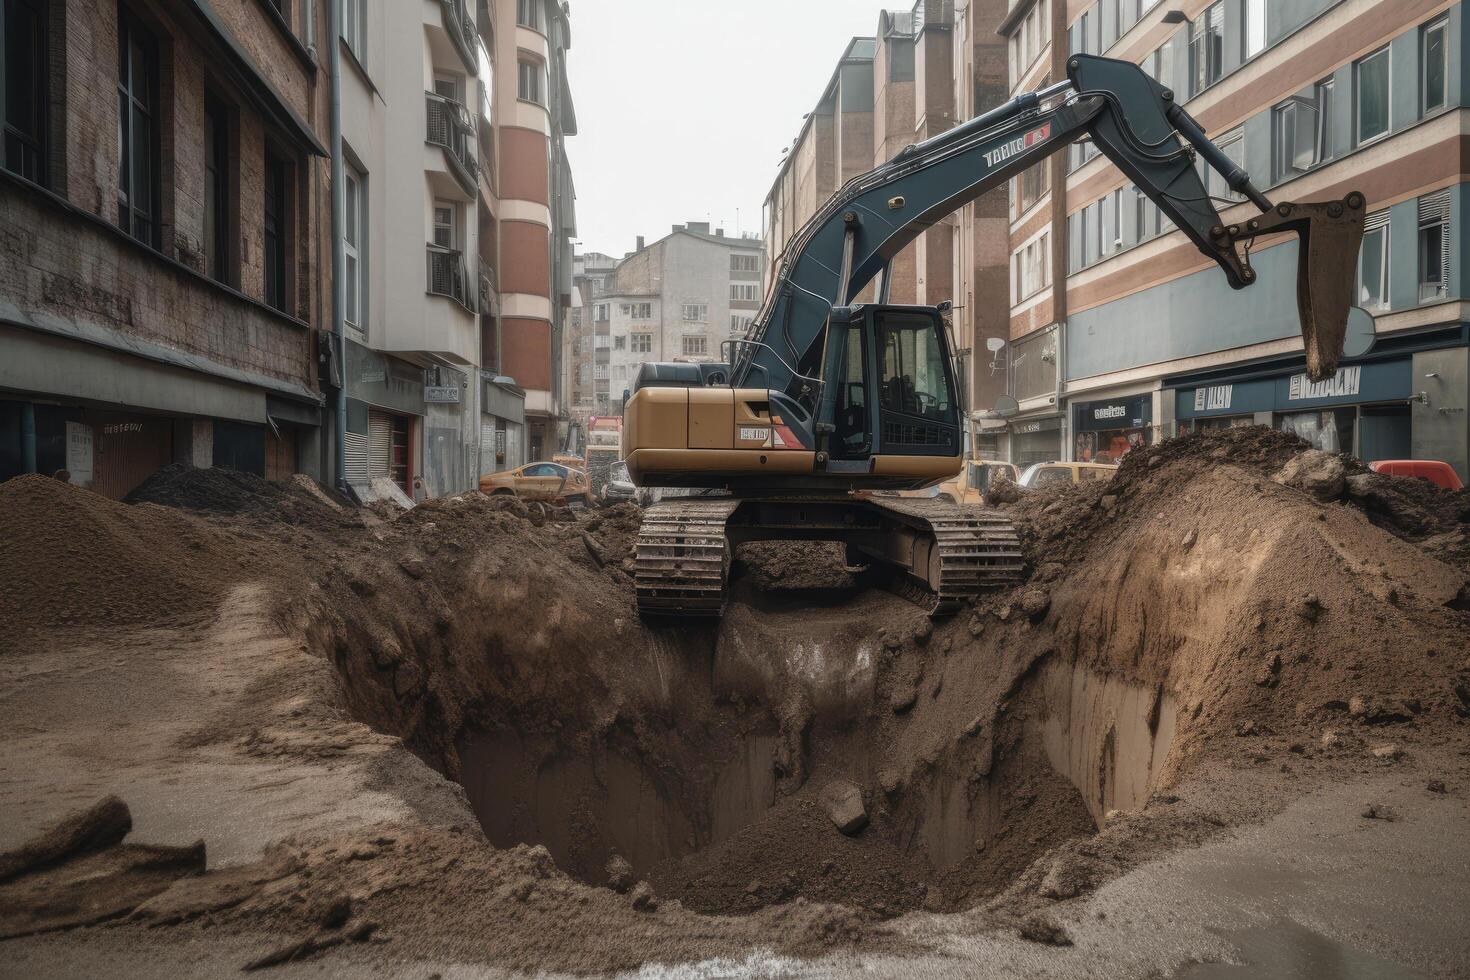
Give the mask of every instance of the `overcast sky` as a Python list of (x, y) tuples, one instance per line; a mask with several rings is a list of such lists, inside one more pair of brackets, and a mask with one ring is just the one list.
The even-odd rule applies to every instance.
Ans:
[[(567, 56), (579, 133), (567, 141), (576, 189), (579, 251), (599, 251), (618, 257), (634, 248), (638, 234), (653, 242), (674, 224), (707, 219), (731, 234), (739, 230), (761, 232), (761, 206), (775, 176), (783, 148), (795, 138), (804, 114), (812, 109), (851, 36), (875, 34), (883, 0), (571, 0), (572, 47)], [(907, 8), (911, 2), (889, 0), (890, 8)]]

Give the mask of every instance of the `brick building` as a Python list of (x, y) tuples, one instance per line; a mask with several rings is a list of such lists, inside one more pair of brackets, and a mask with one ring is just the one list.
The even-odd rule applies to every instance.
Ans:
[[(1463, 71), (1467, 24), (1463, 3), (1426, 0), (1207, 0), (1165, 4), (1154, 0), (1019, 0), (1002, 25), (1012, 50), (1010, 85), (1018, 93), (1062, 78), (1070, 51), (1132, 60), (1172, 91), (1232, 159), (1246, 166), (1255, 184), (1276, 200), (1324, 199), (1360, 189), (1368, 198), (1368, 229), (1359, 263), (1356, 302), (1374, 318), (1374, 344), (1366, 354), (1346, 359), (1336, 379), (1317, 385), (1306, 380), (1295, 300), (1296, 244), (1265, 241), (1252, 251), (1258, 284), (1233, 293), (1217, 270), (1090, 145), (1081, 145), (1013, 181), (1010, 375), (1023, 413), (1009, 422), (1006, 451), (1015, 462), (1115, 457), (1132, 447), (1197, 427), (1267, 424), (1297, 433), (1325, 450), (1353, 452), (1366, 460), (1401, 457), (1443, 459), (1470, 477), (1470, 438), (1467, 434), (1467, 288), (1463, 130), (1470, 80)], [(1213, 177), (1209, 187), (1227, 222), (1246, 219), (1254, 210)]]
[[(930, 138), (1004, 101), (1004, 41), (994, 34), (1007, 9), (1004, 0), (974, 0), (958, 11), (951, 0), (918, 0), (909, 10), (881, 12), (875, 36), (852, 38), (814, 110), (809, 113), (780, 169), (765, 202), (766, 236), (769, 248), (768, 282), (775, 276), (791, 238), (845, 182), (895, 157), (905, 146)], [(1005, 389), (983, 356), (986, 339), (1006, 332), (1004, 302), (986, 302), (987, 293), (1004, 295), (1003, 247), (1006, 192), (1002, 189), (986, 195), (925, 231), (892, 261), (887, 292), (888, 302), (937, 304), (952, 299), (956, 343), (962, 363), (968, 401), (972, 408), (989, 407)]]
[(320, 475), (323, 456), (316, 331), (329, 324), (329, 170), (323, 145), (328, 89), (315, 41), (324, 31), (325, 4), (272, 5), (251, 0), (121, 0), (5, 0), (0, 24), (5, 138), (0, 157), (0, 476), (68, 469), (74, 482), (120, 498), (161, 464), (227, 465), (275, 477), (302, 470)]

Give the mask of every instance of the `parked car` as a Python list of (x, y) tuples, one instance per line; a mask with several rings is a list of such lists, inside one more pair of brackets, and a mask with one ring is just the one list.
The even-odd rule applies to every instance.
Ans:
[(638, 488), (633, 482), (626, 463), (618, 460), (609, 467), (608, 478), (601, 491), (601, 501), (605, 506), (630, 501), (646, 507), (650, 494), (646, 488)]
[(1380, 460), (1369, 463), (1370, 469), (1375, 472), (1394, 477), (1415, 477), (1424, 479), (1446, 490), (1459, 490), (1464, 485), (1455, 471), (1447, 462), (1430, 460)]
[(481, 476), (479, 489), (486, 494), (512, 494), (528, 501), (542, 501), (560, 505), (579, 504), (590, 507), (592, 501), (590, 487), (586, 472), (557, 463), (541, 461), (529, 463), (515, 469)]
[(1045, 462), (1031, 465), (1021, 475), (1018, 482), (1021, 487), (1036, 488), (1058, 483), (1078, 483), (1111, 480), (1118, 468), (1118, 464), (1086, 462)]

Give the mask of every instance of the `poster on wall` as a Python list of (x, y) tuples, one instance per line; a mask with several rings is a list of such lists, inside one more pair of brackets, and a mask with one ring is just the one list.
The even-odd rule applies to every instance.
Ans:
[(66, 421), (66, 466), (71, 484), (89, 488), (93, 480), (94, 440), (92, 428), (81, 423)]

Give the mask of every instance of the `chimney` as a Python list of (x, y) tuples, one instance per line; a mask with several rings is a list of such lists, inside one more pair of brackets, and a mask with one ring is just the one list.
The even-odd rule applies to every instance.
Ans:
[(636, 251), (642, 251), (645, 247), (645, 237), (640, 235), (636, 239)]
[(722, 228), (717, 228), (714, 233), (718, 237), (725, 237), (725, 230)]
[(709, 234), (711, 225), (707, 222), (689, 222), (687, 226), (689, 232), (699, 234)]

